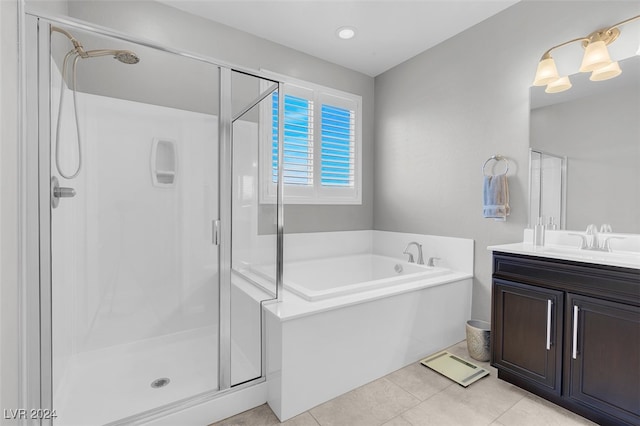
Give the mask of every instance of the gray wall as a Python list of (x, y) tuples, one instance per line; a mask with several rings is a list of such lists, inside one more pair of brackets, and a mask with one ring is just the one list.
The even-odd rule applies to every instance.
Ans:
[[(638, 2), (524, 1), (390, 70), (376, 78), (374, 189), (374, 229), (401, 231), (471, 238), (475, 239), (475, 275), (473, 295), (473, 317), (487, 320), (490, 316), (491, 254), (485, 249), (489, 245), (521, 241), (523, 229), (527, 226), (527, 182), (529, 134), (529, 90), (540, 56), (550, 47), (638, 14)], [(511, 163), (509, 179), (511, 215), (505, 223), (482, 218), (482, 165), (487, 158), (496, 153), (507, 156)]]
[(197, 17), (159, 3), (140, 1), (114, 2), (90, 1), (71, 1), (68, 6), (70, 16), (124, 32), (135, 36), (153, 40), (160, 44), (209, 56), (228, 63), (257, 70), (263, 69), (360, 95), (363, 99), (363, 205), (351, 206), (318, 205), (310, 206), (290, 205), (285, 210), (286, 232), (300, 232), (371, 229), (373, 225), (373, 116), (374, 82), (373, 78), (220, 24)]

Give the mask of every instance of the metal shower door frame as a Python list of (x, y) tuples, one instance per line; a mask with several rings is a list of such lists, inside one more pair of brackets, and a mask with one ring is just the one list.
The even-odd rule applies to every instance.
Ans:
[[(24, 406), (53, 411), (52, 299), (52, 265), (50, 189), (51, 166), (50, 105), (50, 56), (50, 25), (54, 24), (94, 33), (210, 64), (218, 67), (220, 88), (218, 125), (219, 139), (219, 184), (218, 193), (221, 227), (219, 251), (220, 327), (219, 342), (219, 388), (209, 391), (119, 420), (112, 424), (139, 424), (168, 415), (265, 381), (264, 369), (261, 377), (237, 386), (231, 386), (231, 341), (230, 328), (231, 258), (231, 170), (231, 128), (233, 119), (231, 108), (231, 72), (236, 71), (274, 82), (280, 90), (282, 83), (258, 72), (231, 65), (208, 57), (166, 47), (105, 28), (70, 19), (65, 19), (24, 11), (21, 30), (23, 35), (20, 56), (22, 62), (21, 83), (21, 173), (19, 184), (23, 197), (20, 210), (22, 221), (22, 287), (21, 302), (22, 320), (19, 326), (21, 359), (23, 363), (20, 373), (21, 399)], [(276, 291), (277, 301), (282, 299), (284, 211), (282, 204), (282, 170), (278, 167)], [(282, 163), (283, 120), (279, 120), (279, 164)], [(283, 111), (283, 102), (280, 98), (278, 111), (281, 117)], [(52, 420), (42, 420), (41, 424), (52, 424)]]

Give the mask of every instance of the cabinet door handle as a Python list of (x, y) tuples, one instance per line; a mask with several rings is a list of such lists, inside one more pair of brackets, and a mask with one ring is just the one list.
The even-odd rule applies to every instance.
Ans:
[(552, 308), (552, 301), (548, 299), (547, 308), (547, 314), (546, 335), (546, 349), (550, 351), (551, 343), (551, 330)]
[(573, 359), (577, 359), (577, 354), (578, 324), (578, 316), (579, 308), (576, 304), (573, 307), (573, 325), (572, 348), (572, 357)]

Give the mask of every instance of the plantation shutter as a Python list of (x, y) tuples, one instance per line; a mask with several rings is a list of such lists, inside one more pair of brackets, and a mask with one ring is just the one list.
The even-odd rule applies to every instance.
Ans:
[(355, 153), (355, 110), (323, 103), (321, 107), (321, 173), (320, 180), (322, 186), (335, 187), (354, 187)]
[(287, 83), (281, 93), (273, 92), (271, 105), (263, 109), (260, 134), (264, 141), (261, 150), (261, 164), (265, 166), (260, 173), (263, 178), (261, 186), (261, 202), (275, 202), (278, 176), (278, 98), (283, 96), (283, 139), (281, 145), (283, 152), (282, 172), (285, 204), (360, 204), (362, 198), (361, 185), (361, 98), (358, 96), (312, 85), (308, 87)]
[[(284, 150), (283, 167), (283, 179), (285, 185), (308, 186), (313, 186), (314, 178), (314, 115), (313, 100), (306, 97), (287, 94), (284, 97), (284, 137), (283, 146)], [(273, 111), (272, 132), (272, 147), (271, 168), (272, 182), (277, 182), (277, 172), (278, 150), (277, 140), (278, 128), (278, 94), (274, 93), (272, 104)]]

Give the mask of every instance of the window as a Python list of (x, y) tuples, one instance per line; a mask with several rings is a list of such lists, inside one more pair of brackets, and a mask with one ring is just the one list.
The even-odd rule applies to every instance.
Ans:
[[(309, 84), (302, 85), (286, 83), (284, 87), (284, 159), (283, 164), (284, 202), (291, 204), (361, 204), (361, 97)], [(264, 112), (262, 123), (270, 123), (272, 126), (263, 126), (263, 164), (265, 170), (262, 174), (264, 181), (262, 198), (263, 202), (274, 202), (276, 193), (278, 156), (278, 93), (273, 93), (269, 112)]]

